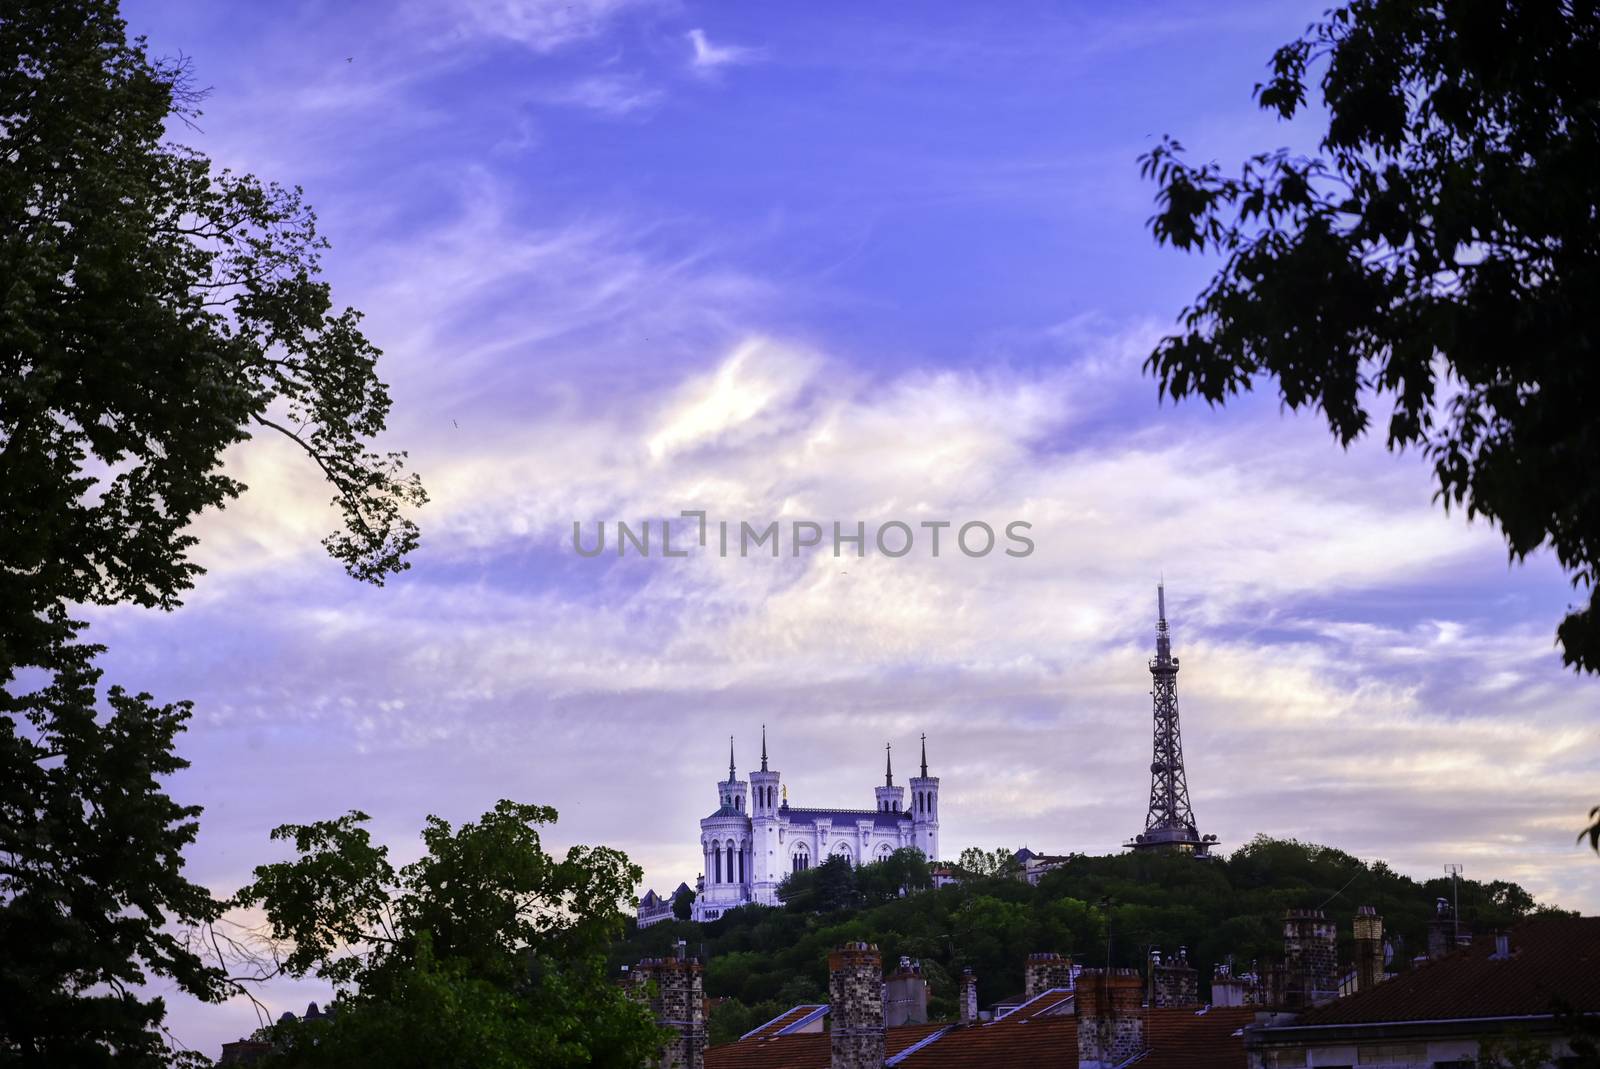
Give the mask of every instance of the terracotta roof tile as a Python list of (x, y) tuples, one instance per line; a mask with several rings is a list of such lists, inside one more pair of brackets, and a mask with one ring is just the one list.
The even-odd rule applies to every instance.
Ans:
[[(1032, 1013), (1019, 1012), (1002, 1020), (966, 1027), (936, 1024), (889, 1029), (886, 1048), (890, 1059), (908, 1051), (894, 1069), (1004, 1069), (1010, 1067), (1077, 1069), (1077, 1020), (1069, 1013), (1053, 1013), (1071, 1002), (1042, 997)], [(1165, 1008), (1148, 1011), (1146, 1036), (1150, 1051), (1136, 1063), (1142, 1069), (1242, 1069), (1246, 1064), (1240, 1029), (1255, 1019), (1254, 1007), (1233, 1007), (1205, 1010)], [(743, 1040), (706, 1050), (705, 1069), (828, 1069), (831, 1049), (825, 1032)], [(931, 1042), (911, 1050), (932, 1036)]]
[(1303, 1014), (1295, 1024), (1305, 1026), (1548, 1014), (1558, 1000), (1580, 1012), (1600, 1012), (1600, 917), (1548, 917), (1529, 920), (1512, 930), (1509, 939), (1511, 954), (1502, 961), (1495, 958), (1496, 941), (1492, 936), (1392, 978), (1376, 986)]
[(1160, 1008), (1148, 1010), (1145, 1039), (1151, 1052), (1137, 1063), (1141, 1069), (1244, 1069), (1247, 1063), (1240, 1029), (1255, 1021), (1256, 1007), (1213, 1007), (1200, 1012), (1192, 1008)]
[(1048, 1065), (1061, 1069), (1077, 1069), (1077, 1023), (1071, 1015), (1028, 1018), (1017, 1016), (991, 1023), (952, 1029), (936, 1041), (913, 1053), (900, 1064), (898, 1069), (987, 1069), (991, 1067)]

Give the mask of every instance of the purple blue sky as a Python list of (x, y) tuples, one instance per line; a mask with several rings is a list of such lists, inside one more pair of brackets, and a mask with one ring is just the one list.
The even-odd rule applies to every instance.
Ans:
[[(1598, 864), (1573, 838), (1596, 793), (1597, 685), (1562, 671), (1551, 637), (1571, 594), (1549, 558), (1509, 568), (1497, 532), (1435, 509), (1426, 463), (1364, 442), (1342, 452), (1314, 417), (1287, 415), (1265, 395), (1220, 410), (1160, 404), (1139, 364), (1213, 266), (1154, 246), (1135, 157), (1168, 131), (1208, 159), (1315, 141), (1315, 128), (1277, 125), (1250, 101), (1271, 51), (1322, 10), (1316, 3), (965, 5), (705, 5), (658, 0), (416, 0), (390, 5), (131, 3), (126, 14), (157, 54), (187, 53), (211, 94), (198, 132), (175, 131), (225, 165), (304, 186), (335, 246), (326, 262), (339, 300), (363, 309), (396, 400), (388, 445), (409, 449), (432, 494), (415, 568), (380, 591), (352, 584), (317, 545), (334, 521), (312, 469), (275, 441), (252, 442), (229, 460), (251, 492), (198, 529), (207, 574), (179, 612), (94, 612), (112, 680), (197, 705), (177, 794), (207, 807), (191, 872), (223, 894), (276, 854), (268, 828), (361, 808), (404, 859), (427, 812), (465, 821), (504, 797), (558, 806), (556, 841), (623, 847), (661, 890), (698, 872), (697, 819), (714, 808), (730, 732), (748, 770), (762, 723), (794, 804), (870, 806), (888, 740), (908, 771), (920, 732), (943, 790), (943, 844), (1109, 852), (1140, 828), (1148, 788), (1150, 656), (1157, 575), (1167, 579), (1191, 788), (1200, 826), (1232, 848), (1259, 832), (1329, 843), (1426, 879), (1457, 861), (1474, 877), (1518, 879), (1543, 899), (1595, 912)], [(730, 518), (1030, 520), (1038, 548), (1031, 558), (579, 560), (568, 547), (571, 521), (672, 516), (689, 507)], [(249, 1007), (177, 1003), (178, 1036), (205, 1051), (254, 1027)], [(267, 992), (277, 1010), (327, 992), (285, 983)]]

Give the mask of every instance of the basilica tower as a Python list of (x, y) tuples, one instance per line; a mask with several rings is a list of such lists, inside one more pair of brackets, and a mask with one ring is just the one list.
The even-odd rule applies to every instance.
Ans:
[(886, 813), (899, 813), (904, 811), (904, 788), (895, 786), (893, 782), (892, 765), (892, 753), (890, 744), (886, 744), (886, 768), (884, 785), (875, 789), (876, 803), (876, 811)]
[(910, 779), (913, 826), (913, 845), (919, 848), (930, 862), (939, 861), (938, 844), (939, 816), (938, 803), (939, 778), (929, 776), (926, 749), (926, 734), (921, 736), (921, 775)]
[(750, 892), (752, 900), (762, 904), (773, 905), (778, 903), (776, 891), (786, 871), (781, 863), (783, 857), (779, 816), (780, 800), (780, 772), (769, 769), (765, 730), (763, 725), (760, 769), (750, 774), (751, 803), (750, 807), (751, 821), (750, 849), (751, 857)]

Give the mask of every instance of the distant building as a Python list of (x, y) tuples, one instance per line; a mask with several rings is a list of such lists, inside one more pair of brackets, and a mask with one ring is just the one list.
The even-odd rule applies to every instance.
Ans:
[(645, 928), (664, 920), (672, 919), (674, 904), (679, 895), (690, 892), (686, 883), (680, 883), (671, 895), (664, 897), (657, 895), (653, 889), (647, 891), (640, 899), (637, 911), (637, 927)]
[(729, 778), (718, 783), (719, 808), (700, 822), (704, 868), (693, 910), (694, 921), (713, 921), (729, 910), (748, 904), (778, 905), (777, 888), (788, 874), (808, 869), (831, 857), (842, 857), (854, 865), (881, 861), (900, 848), (915, 847), (931, 861), (939, 860), (939, 779), (928, 774), (925, 736), (922, 743), (920, 775), (910, 778), (907, 789), (893, 783), (892, 755), (886, 754), (885, 782), (874, 790), (876, 805), (872, 809), (790, 807), (777, 770), (769, 770), (765, 734), (763, 730), (761, 765), (746, 782), (737, 779), (731, 739)]
[(1022, 847), (1013, 856), (1018, 868), (1018, 875), (1031, 885), (1037, 885), (1040, 879), (1048, 872), (1060, 867), (1068, 861), (1072, 855), (1052, 855), (1036, 853), (1027, 847)]

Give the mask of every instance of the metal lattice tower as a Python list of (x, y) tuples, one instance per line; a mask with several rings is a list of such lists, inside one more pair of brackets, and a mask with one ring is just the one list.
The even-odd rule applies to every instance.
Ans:
[(1149, 665), (1153, 680), (1153, 751), (1149, 807), (1144, 831), (1127, 845), (1137, 849), (1164, 849), (1205, 854), (1216, 836), (1199, 837), (1189, 798), (1183, 759), (1176, 685), (1179, 661), (1171, 655), (1170, 634), (1165, 616), (1164, 583), (1158, 586), (1158, 617), (1155, 655)]

